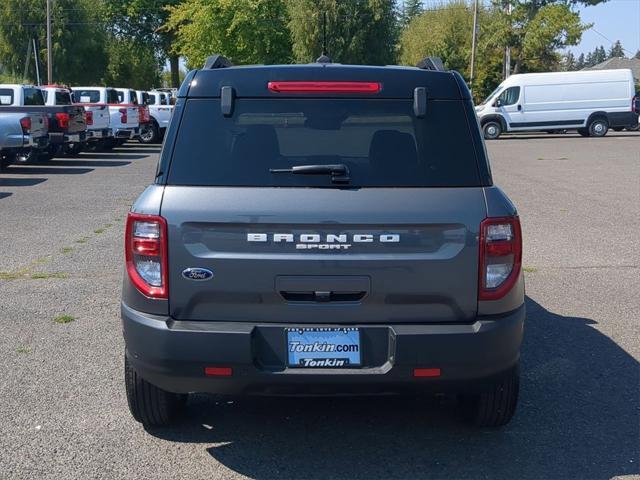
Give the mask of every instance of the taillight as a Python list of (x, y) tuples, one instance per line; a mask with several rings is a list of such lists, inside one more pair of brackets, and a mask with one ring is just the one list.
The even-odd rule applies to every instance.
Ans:
[(511, 289), (518, 279), (520, 273), (522, 257), (522, 238), (519, 217), (499, 217), (494, 218), (487, 218), (481, 222), (480, 230), (479, 284), (478, 300), (496, 300), (505, 296)]
[(59, 128), (62, 129), (67, 129), (69, 126), (70, 120), (70, 116), (68, 113), (64, 113), (60, 112), (61, 113), (55, 113), (55, 116), (58, 122)]
[(139, 106), (139, 123), (148, 123), (150, 120), (150, 115), (149, 110), (147, 106)]
[(91, 111), (85, 111), (86, 126), (87, 125), (93, 125), (93, 112)]
[(268, 82), (267, 86), (270, 91), (278, 93), (354, 93), (371, 94), (380, 92), (382, 88), (381, 83), (375, 82), (342, 82), (336, 81), (332, 82), (322, 81), (313, 82), (305, 81), (281, 81), (279, 82)]
[(168, 298), (167, 269), (167, 227), (166, 220), (161, 216), (131, 213), (127, 217), (125, 240), (125, 252), (127, 272), (131, 281), (140, 292), (148, 297), (162, 299)]
[(128, 121), (127, 109), (125, 108), (121, 108), (120, 107), (119, 112), (121, 115), (121, 122), (122, 124), (126, 124)]
[(20, 118), (20, 123), (22, 130), (23, 134), (25, 135), (29, 134), (32, 126), (30, 117), (25, 117), (21, 119)]

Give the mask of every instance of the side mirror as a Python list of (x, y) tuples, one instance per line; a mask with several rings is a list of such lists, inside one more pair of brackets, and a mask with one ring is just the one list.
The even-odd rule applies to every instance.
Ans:
[(503, 102), (502, 99), (498, 98), (495, 102), (494, 105), (496, 107), (501, 107), (503, 106)]

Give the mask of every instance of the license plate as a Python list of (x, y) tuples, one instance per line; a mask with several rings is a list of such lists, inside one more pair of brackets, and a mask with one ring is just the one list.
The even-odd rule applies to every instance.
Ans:
[(313, 368), (339, 368), (361, 366), (360, 333), (358, 328), (286, 328), (287, 338), (287, 345), (288, 365), (292, 367)]
[(70, 135), (68, 136), (68, 140), (71, 142), (79, 142), (80, 140), (80, 135), (78, 134), (76, 135)]
[(93, 137), (96, 138), (102, 138), (103, 136), (103, 135), (102, 131), (95, 131), (91, 132)]

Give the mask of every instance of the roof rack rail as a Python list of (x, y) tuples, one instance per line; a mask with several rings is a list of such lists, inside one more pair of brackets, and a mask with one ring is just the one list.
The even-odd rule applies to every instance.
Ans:
[(203, 69), (210, 69), (225, 68), (233, 66), (233, 65), (228, 59), (221, 55), (216, 54), (216, 55), (209, 56), (206, 60), (204, 64)]
[(429, 56), (430, 57), (426, 57), (417, 64), (416, 67), (426, 70), (439, 71), (445, 71), (445, 69), (441, 58)]

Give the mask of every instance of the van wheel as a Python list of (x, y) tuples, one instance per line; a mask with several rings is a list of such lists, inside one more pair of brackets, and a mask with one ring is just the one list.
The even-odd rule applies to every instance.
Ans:
[(592, 120), (588, 127), (589, 135), (593, 137), (604, 137), (608, 131), (609, 127), (608, 122), (605, 118), (596, 118)]
[(482, 393), (470, 395), (463, 395), (459, 397), (459, 402), (463, 416), (467, 421), (479, 427), (499, 427), (508, 424), (515, 412), (517, 404), (519, 391), (519, 369), (517, 365), (506, 377)]
[(485, 139), (490, 140), (497, 139), (502, 132), (502, 127), (499, 121), (491, 120), (483, 125), (483, 134)]
[(584, 128), (580, 128), (576, 130), (581, 136), (585, 137), (589, 137), (590, 135), (588, 130)]
[(144, 130), (140, 132), (139, 138), (139, 142), (143, 144), (151, 144), (156, 143), (159, 137), (159, 131), (157, 123), (153, 120)]
[(186, 403), (187, 395), (171, 393), (159, 388), (144, 380), (131, 365), (125, 353), (125, 361), (124, 365), (125, 373), (125, 383), (127, 400), (130, 411), (135, 420), (146, 426), (160, 426), (169, 424), (176, 416)]

